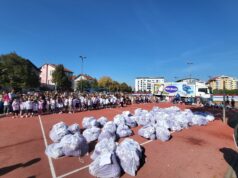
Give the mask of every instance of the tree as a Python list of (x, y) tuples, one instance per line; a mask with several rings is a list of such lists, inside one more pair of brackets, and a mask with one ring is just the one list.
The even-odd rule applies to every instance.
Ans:
[(1, 55), (0, 58), (0, 81), (1, 87), (6, 88), (18, 90), (25, 89), (37, 88), (40, 84), (39, 75), (40, 70), (29, 60), (24, 58), (20, 56), (15, 53), (9, 53), (11, 54)]
[(90, 84), (92, 89), (97, 89), (98, 87), (98, 82), (96, 78), (92, 79), (94, 80), (90, 80)]
[(120, 83), (116, 82), (118, 81), (113, 81), (110, 88), (112, 90), (110, 91), (116, 92), (120, 91)]
[[(237, 95), (238, 93), (238, 89), (234, 89), (232, 90), (225, 90), (225, 94), (230, 95)], [(223, 90), (222, 89), (220, 90), (215, 89), (214, 91), (213, 89), (213, 94), (218, 94), (222, 95), (223, 94)]]
[(131, 92), (132, 90), (133, 89), (124, 82), (120, 84), (120, 91), (123, 92)]
[[(81, 80), (77, 82), (77, 85), (76, 90), (81, 91), (81, 92), (87, 90), (91, 89), (91, 84), (89, 80)], [(82, 85), (82, 89), (81, 87)]]
[(104, 88), (110, 90), (110, 86), (111, 86), (113, 80), (109, 77), (105, 76), (103, 77), (101, 77), (98, 81), (98, 86), (102, 88)]
[(71, 82), (68, 76), (65, 74), (64, 67), (61, 63), (60, 65), (57, 65), (54, 72), (52, 74), (52, 81), (55, 83), (57, 90), (63, 91), (64, 90), (71, 90), (71, 86), (72, 86)]

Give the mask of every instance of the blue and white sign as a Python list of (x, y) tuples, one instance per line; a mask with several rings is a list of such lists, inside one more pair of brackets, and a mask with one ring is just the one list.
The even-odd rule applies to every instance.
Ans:
[(193, 92), (192, 88), (191, 87), (191, 86), (184, 84), (182, 86), (183, 91), (187, 93), (185, 94), (192, 94)]
[(175, 86), (170, 85), (165, 87), (165, 91), (169, 93), (173, 93), (178, 91), (178, 88)]

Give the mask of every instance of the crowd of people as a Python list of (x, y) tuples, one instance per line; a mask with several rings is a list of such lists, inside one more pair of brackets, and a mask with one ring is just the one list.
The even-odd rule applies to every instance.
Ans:
[(36, 115), (55, 113), (72, 113), (90, 110), (117, 107), (123, 107), (130, 104), (135, 103), (148, 103), (153, 101), (149, 96), (134, 96), (126, 94), (120, 93), (113, 93), (108, 94), (102, 93), (92, 93), (88, 94), (84, 93), (84, 94), (77, 92), (61, 92), (63, 93), (57, 92), (34, 92), (25, 94), (17, 93), (13, 91), (9, 92), (4, 91), (0, 96), (0, 113), (7, 115), (11, 114), (13, 118), (14, 117), (32, 117)]
[[(175, 104), (181, 101), (181, 97), (176, 95), (175, 97), (171, 98), (164, 98), (158, 97), (151, 95), (136, 95), (120, 93), (91, 93), (69, 92), (32, 92), (25, 94), (19, 93), (15, 93), (13, 89), (11, 92), (3, 91), (0, 95), (0, 114), (9, 115), (13, 117), (32, 117), (38, 115), (56, 113), (72, 113), (106, 108), (123, 107), (127, 105), (133, 104), (146, 103), (159, 102), (163, 100), (170, 101)], [(188, 98), (183, 103), (202, 103), (199, 98)], [(226, 106), (231, 106), (231, 108), (234, 108), (234, 101), (233, 96), (230, 103), (228, 97), (226, 99)], [(203, 106), (221, 107), (222, 104), (218, 105), (211, 102), (207, 102)]]

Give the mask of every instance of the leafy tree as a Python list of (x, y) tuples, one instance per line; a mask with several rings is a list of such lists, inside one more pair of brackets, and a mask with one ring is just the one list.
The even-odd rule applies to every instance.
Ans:
[(120, 91), (120, 83), (116, 82), (118, 81), (113, 81), (110, 87), (110, 90), (114, 92)]
[(105, 76), (103, 77), (101, 77), (98, 81), (98, 86), (102, 88), (105, 88), (110, 90), (110, 86), (111, 86), (113, 80), (109, 77)]
[(39, 72), (40, 72), (38, 68), (28, 60), (20, 56), (15, 53), (9, 53), (11, 54), (1, 55), (0, 58), (0, 83), (1, 87), (6, 88), (19, 90), (22, 89), (26, 89), (35, 88), (39, 87), (40, 83), (39, 76)]
[(97, 89), (98, 87), (98, 82), (96, 78), (92, 79), (94, 80), (90, 80), (90, 85), (92, 86), (89, 86), (93, 89)]
[(82, 92), (83, 91), (85, 91), (91, 89), (91, 84), (89, 80), (81, 80), (77, 82), (77, 86), (76, 89)]
[(131, 92), (132, 90), (132, 88), (125, 83), (124, 82), (120, 84), (120, 91), (125, 92)]
[(65, 74), (64, 67), (61, 63), (60, 65), (57, 65), (54, 72), (52, 74), (52, 81), (55, 83), (57, 90), (63, 91), (64, 90), (71, 90), (71, 86), (72, 86), (71, 82), (68, 76)]
[[(233, 89), (235, 90), (225, 90), (225, 94), (228, 95), (237, 95), (238, 93), (238, 89)], [(222, 95), (223, 94), (223, 90), (219, 90), (215, 89), (214, 91), (213, 89), (213, 94), (217, 94)]]

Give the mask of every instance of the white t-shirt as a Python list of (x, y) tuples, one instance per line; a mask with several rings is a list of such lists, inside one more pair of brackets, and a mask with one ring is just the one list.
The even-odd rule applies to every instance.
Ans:
[(29, 110), (33, 109), (33, 105), (32, 101), (29, 101), (29, 100), (25, 102), (25, 106), (27, 110)]

